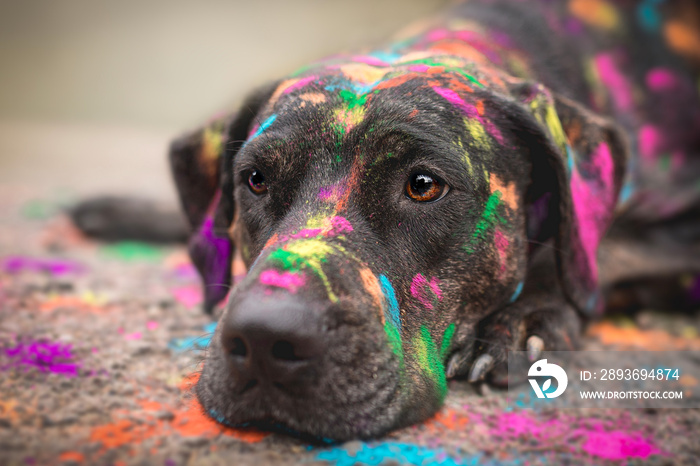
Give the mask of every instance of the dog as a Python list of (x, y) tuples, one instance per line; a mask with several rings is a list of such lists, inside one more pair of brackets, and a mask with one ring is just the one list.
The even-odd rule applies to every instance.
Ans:
[[(691, 282), (700, 271), (700, 98), (698, 94), (698, 10), (692, 2), (575, 0), (472, 0), (414, 26), (386, 46), (355, 54), (338, 55), (305, 67), (252, 93), (236, 112), (218, 117), (172, 143), (169, 156), (181, 203), (190, 226), (189, 252), (203, 279), (206, 311), (223, 310), (195, 391), (206, 411), (220, 422), (234, 426), (275, 426), (302, 435), (335, 440), (373, 437), (429, 418), (442, 406), (449, 378), (465, 377), (472, 382), (507, 383), (506, 351), (525, 348), (534, 361), (542, 350), (575, 350), (584, 324), (608, 307), (633, 308), (655, 299), (675, 307), (698, 306)], [(243, 269), (248, 273), (232, 288), (233, 277)]]

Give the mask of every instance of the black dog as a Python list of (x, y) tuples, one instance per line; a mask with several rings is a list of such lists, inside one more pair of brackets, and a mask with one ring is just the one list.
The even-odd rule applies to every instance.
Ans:
[[(687, 43), (695, 32), (686, 22), (692, 3), (573, 1), (480, 1), (461, 5), (378, 51), (330, 59), (307, 67), (253, 94), (234, 115), (214, 120), (203, 129), (174, 142), (170, 156), (182, 203), (193, 230), (189, 243), (192, 258), (204, 278), (207, 310), (222, 302), (225, 307), (197, 387), (197, 395), (214, 418), (231, 425), (278, 425), (298, 432), (336, 440), (373, 436), (432, 416), (446, 395), (446, 378), (461, 376), (503, 384), (506, 349), (528, 349), (534, 358), (541, 350), (574, 349), (584, 319), (600, 313), (611, 299), (623, 307), (639, 304), (638, 284), (657, 278), (673, 293), (675, 306), (696, 304), (679, 283), (684, 273), (700, 273), (699, 232), (700, 105), (692, 61), (700, 52)], [(235, 267), (249, 271), (225, 300)]]

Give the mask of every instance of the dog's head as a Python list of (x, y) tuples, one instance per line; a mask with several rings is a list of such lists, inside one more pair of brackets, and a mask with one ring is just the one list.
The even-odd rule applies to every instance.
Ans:
[(229, 291), (235, 252), (239, 252), (249, 273), (229, 294), (197, 388), (198, 396), (210, 414), (229, 424), (275, 424), (304, 434), (335, 439), (372, 436), (431, 416), (446, 395), (445, 363), (456, 350), (473, 345), (474, 326), (481, 318), (516, 301), (522, 288), (533, 244), (554, 242), (564, 291), (577, 309), (589, 312), (596, 308), (596, 247), (611, 217), (622, 175), (622, 149), (615, 131), (605, 122), (536, 84), (503, 80), (497, 73), (474, 70), (452, 58), (406, 59), (390, 64), (373, 57), (352, 57), (307, 70), (253, 95), (234, 116), (224, 117), (172, 144), (171, 158), (182, 201), (194, 230), (190, 243), (191, 256), (204, 278), (207, 309), (223, 301)]

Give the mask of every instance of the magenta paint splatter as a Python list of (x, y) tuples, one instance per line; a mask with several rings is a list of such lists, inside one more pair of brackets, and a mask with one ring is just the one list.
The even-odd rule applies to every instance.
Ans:
[(595, 56), (595, 62), (601, 81), (610, 89), (612, 98), (617, 109), (624, 112), (631, 111), (634, 104), (633, 93), (628, 80), (618, 68), (615, 57), (610, 53), (603, 53)]
[(647, 73), (646, 78), (646, 84), (649, 89), (655, 92), (661, 92), (673, 90), (678, 84), (678, 80), (675, 74), (671, 71), (665, 68), (654, 68)]
[(645, 162), (653, 162), (655, 158), (663, 149), (664, 143), (661, 131), (655, 125), (645, 125), (640, 128), (638, 135), (638, 139), (640, 155)]
[(418, 300), (426, 309), (431, 310), (435, 307), (433, 304), (435, 300), (428, 296), (429, 290), (439, 302), (443, 300), (442, 291), (439, 287), (439, 280), (435, 277), (431, 278), (430, 282), (421, 274), (417, 274), (413, 279), (411, 286), (411, 295)]
[(312, 75), (301, 79), (295, 83), (286, 88), (283, 92), (285, 94), (291, 93), (292, 92), (303, 87), (317, 79), (318, 77), (314, 75)]
[(554, 438), (558, 444), (567, 445), (572, 454), (578, 454), (582, 451), (591, 456), (613, 460), (622, 460), (634, 458), (646, 458), (663, 453), (652, 441), (637, 430), (630, 430), (623, 417), (616, 421), (604, 421), (594, 418), (579, 418), (560, 415), (550, 419), (539, 419), (535, 413), (515, 412), (506, 412), (484, 420), (478, 415), (469, 418), (478, 422), (486, 421), (495, 426), (488, 431), (493, 437), (507, 441), (521, 441), (525, 439), (533, 439), (544, 444), (550, 443)]
[(10, 364), (2, 367), (4, 370), (15, 367), (36, 368), (42, 372), (50, 372), (67, 376), (72, 377), (77, 375), (80, 364), (75, 361), (75, 357), (72, 352), (72, 345), (45, 341), (37, 341), (28, 343), (19, 343), (13, 347), (4, 348), (5, 356), (9, 359)]
[(647, 458), (652, 455), (662, 453), (649, 440), (638, 434), (619, 431), (605, 431), (599, 430), (585, 433), (587, 437), (585, 442), (581, 448), (590, 455), (612, 460), (622, 460), (630, 458)]
[(504, 145), (504, 139), (500, 130), (490, 121), (482, 117), (475, 106), (465, 101), (454, 91), (447, 88), (437, 87), (433, 87), (433, 90), (450, 103), (457, 108), (459, 108), (469, 118), (475, 119), (485, 128), (486, 132), (500, 144)]
[(193, 286), (188, 286), (176, 288), (172, 290), (173, 295), (175, 299), (186, 307), (191, 308), (199, 304), (203, 301), (203, 298), (201, 290), (199, 286)]
[(50, 259), (34, 258), (19, 256), (10, 256), (2, 259), (1, 266), (4, 271), (15, 274), (25, 271), (42, 272), (50, 273), (55, 276), (60, 276), (72, 273), (79, 273), (84, 271), (85, 267), (81, 264), (73, 261), (62, 259)]
[(296, 293), (299, 288), (304, 286), (306, 282), (306, 277), (302, 274), (298, 273), (286, 272), (281, 273), (275, 270), (267, 270), (262, 272), (259, 279), (262, 284), (286, 289), (292, 293)]

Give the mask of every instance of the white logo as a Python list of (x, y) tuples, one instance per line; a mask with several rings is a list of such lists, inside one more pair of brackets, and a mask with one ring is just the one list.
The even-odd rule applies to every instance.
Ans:
[(528, 372), (528, 377), (539, 376), (546, 376), (553, 377), (557, 382), (557, 389), (551, 393), (546, 392), (551, 388), (552, 379), (550, 378), (545, 381), (540, 389), (540, 387), (536, 379), (532, 378), (528, 379), (538, 398), (555, 398), (560, 396), (566, 389), (568, 382), (568, 378), (566, 373), (559, 365), (547, 363), (547, 359), (541, 359), (532, 364)]

